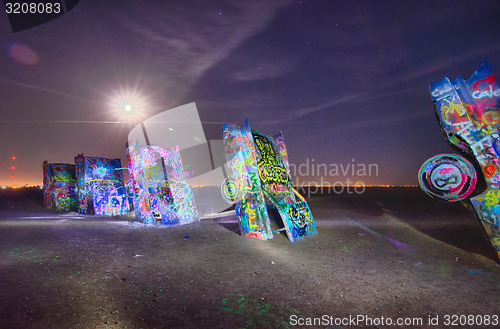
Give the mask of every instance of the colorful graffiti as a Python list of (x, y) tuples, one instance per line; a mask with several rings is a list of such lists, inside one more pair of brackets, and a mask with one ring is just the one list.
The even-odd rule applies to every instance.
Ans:
[(127, 156), (130, 179), (127, 185), (132, 195), (136, 216), (142, 223), (160, 223), (167, 225), (188, 223), (198, 219), (198, 214), (193, 193), (185, 178), (178, 147), (166, 149), (153, 145), (141, 146), (137, 143), (129, 142), (127, 146)]
[[(236, 208), (237, 215), (240, 220), (240, 228), (243, 235), (250, 236), (265, 240), (273, 237), (273, 233), (270, 227), (269, 216), (265, 202), (267, 199), (277, 209), (283, 222), (284, 228), (291, 242), (307, 235), (316, 233), (315, 223), (306, 201), (293, 187), (290, 174), (287, 152), (283, 136), (281, 132), (273, 138), (267, 136), (255, 130), (251, 130), (247, 119), (245, 125), (241, 128), (231, 123), (225, 123), (223, 130), (223, 136), (228, 166), (232, 171), (233, 177), (225, 180), (222, 189), (222, 196), (231, 203), (237, 203)], [(296, 197), (300, 199), (298, 203)]]
[(110, 159), (98, 157), (87, 157), (79, 154), (75, 159), (77, 184), (78, 206), (78, 212), (82, 214), (90, 214), (111, 216), (127, 214), (129, 211), (129, 205), (127, 193), (123, 181), (123, 177), (120, 159)]
[(316, 229), (313, 217), (309, 208), (305, 201), (289, 204), (286, 209), (286, 216), (281, 215), (287, 221), (287, 225), (285, 227), (289, 228), (290, 232), (289, 235), (293, 236), (293, 240), (300, 238), (309, 234), (316, 233)]
[(44, 207), (54, 209), (72, 211), (72, 210), (76, 211), (78, 203), (76, 195), (76, 189), (75, 164), (58, 163), (49, 163), (46, 161), (43, 162), (43, 189)]
[[(273, 138), (266, 136), (255, 130), (251, 131), (256, 145), (257, 153), (257, 163), (259, 171), (259, 176), (262, 182), (263, 192), (267, 199), (271, 201), (278, 211), (283, 221), (284, 227), (290, 240), (292, 242), (307, 235), (316, 233), (316, 227), (307, 203), (301, 195), (294, 189), (292, 184), (288, 161), (288, 157), (283, 135), (281, 132)], [(296, 197), (300, 199), (298, 203)]]
[(269, 218), (263, 194), (257, 166), (257, 154), (251, 131), (247, 120), (242, 128), (230, 123), (226, 123), (223, 128), (223, 137), (228, 167), (232, 170), (235, 188), (238, 196), (236, 207), (236, 212), (240, 222), (240, 230), (242, 235), (265, 240), (273, 238), (273, 233), (270, 225)]
[(421, 166), (418, 177), (420, 185), (425, 192), (431, 196), (440, 198), (449, 201), (456, 201), (463, 200), (472, 193), (476, 185), (477, 179), (477, 175), (475, 170), (471, 163), (464, 158), (460, 156), (452, 154), (441, 154), (429, 159)]
[[(446, 78), (429, 86), (436, 113), (443, 131), (448, 141), (466, 156), (476, 162), (482, 173), (486, 183), (486, 190), (480, 194), (469, 198), (492, 244), (496, 249), (500, 258), (500, 234), (499, 225), (500, 211), (499, 192), (500, 168), (500, 143), (499, 139), (500, 117), (500, 86), (487, 63), (483, 63), (475, 73), (467, 81), (460, 77), (453, 82)], [(427, 161), (421, 169), (419, 176), (422, 188), (428, 192), (432, 189), (448, 190), (443, 193), (428, 193), (434, 196), (450, 201), (462, 200), (472, 193), (475, 176), (472, 164), (463, 158), (455, 157), (453, 164), (449, 163), (445, 165), (436, 157)], [(431, 172), (438, 173), (432, 176)]]

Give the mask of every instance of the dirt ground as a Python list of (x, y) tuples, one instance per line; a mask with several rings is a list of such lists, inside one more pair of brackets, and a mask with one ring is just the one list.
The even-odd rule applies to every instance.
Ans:
[[(145, 226), (136, 222), (133, 216), (109, 217), (83, 216), (72, 213), (60, 214), (42, 209), (38, 193), (29, 193), (1, 199), (0, 222), (0, 328), (448, 328), (494, 328), (500, 314), (500, 268), (479, 223), (470, 212), (459, 204), (448, 204), (433, 200), (416, 189), (374, 189), (361, 194), (312, 196), (308, 199), (319, 233), (291, 244), (283, 233), (268, 241), (240, 237), (235, 213), (178, 227)], [(396, 325), (397, 320), (406, 321), (406, 325)]]

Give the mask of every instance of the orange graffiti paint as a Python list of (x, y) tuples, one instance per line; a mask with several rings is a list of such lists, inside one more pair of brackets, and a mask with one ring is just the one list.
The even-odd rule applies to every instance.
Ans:
[(489, 111), (487, 112), (483, 112), (485, 113), (481, 116), (481, 120), (487, 125), (495, 125), (499, 123), (500, 123), (500, 116), (499, 111)]
[(484, 167), (484, 174), (486, 178), (490, 178), (495, 174), (497, 169), (495, 165), (491, 164), (489, 164)]

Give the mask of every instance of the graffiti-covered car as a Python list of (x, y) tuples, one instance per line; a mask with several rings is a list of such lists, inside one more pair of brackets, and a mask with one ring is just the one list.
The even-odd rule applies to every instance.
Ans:
[[(421, 188), (430, 195), (448, 201), (457, 201), (470, 202), (475, 210), (494, 248), (500, 257), (500, 233), (499, 229), (500, 209), (500, 190), (499, 186), (500, 176), (500, 141), (499, 137), (500, 119), (500, 87), (488, 64), (484, 62), (468, 80), (459, 77), (452, 81), (446, 78), (431, 85), (430, 90), (437, 117), (447, 141), (462, 154), (442, 154), (427, 160), (420, 169), (418, 177)], [(476, 184), (487, 186), (474, 195)]]
[(49, 163), (46, 161), (43, 162), (43, 195), (44, 205), (46, 208), (53, 209), (71, 211), (76, 211), (78, 204), (76, 193), (76, 185), (75, 166), (74, 164), (60, 163)]
[(78, 204), (78, 211), (82, 214), (90, 214), (111, 216), (127, 214), (129, 211), (129, 206), (127, 192), (124, 183), (120, 159), (111, 159), (99, 157), (89, 157), (81, 155), (75, 156), (77, 182)]

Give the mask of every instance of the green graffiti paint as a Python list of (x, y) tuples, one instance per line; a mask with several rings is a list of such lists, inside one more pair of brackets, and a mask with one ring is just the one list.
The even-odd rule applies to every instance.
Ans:
[[(243, 294), (237, 293), (239, 294), (228, 294), (222, 301), (222, 310), (230, 312), (244, 319), (244, 326), (240, 326), (239, 328), (251, 328), (255, 327), (274, 328), (291, 328), (290, 322), (283, 320), (273, 320), (273, 314), (271, 304), (263, 302), (263, 299), (253, 299), (245, 297)], [(298, 310), (286, 307), (285, 312), (287, 314), (301, 314)]]

